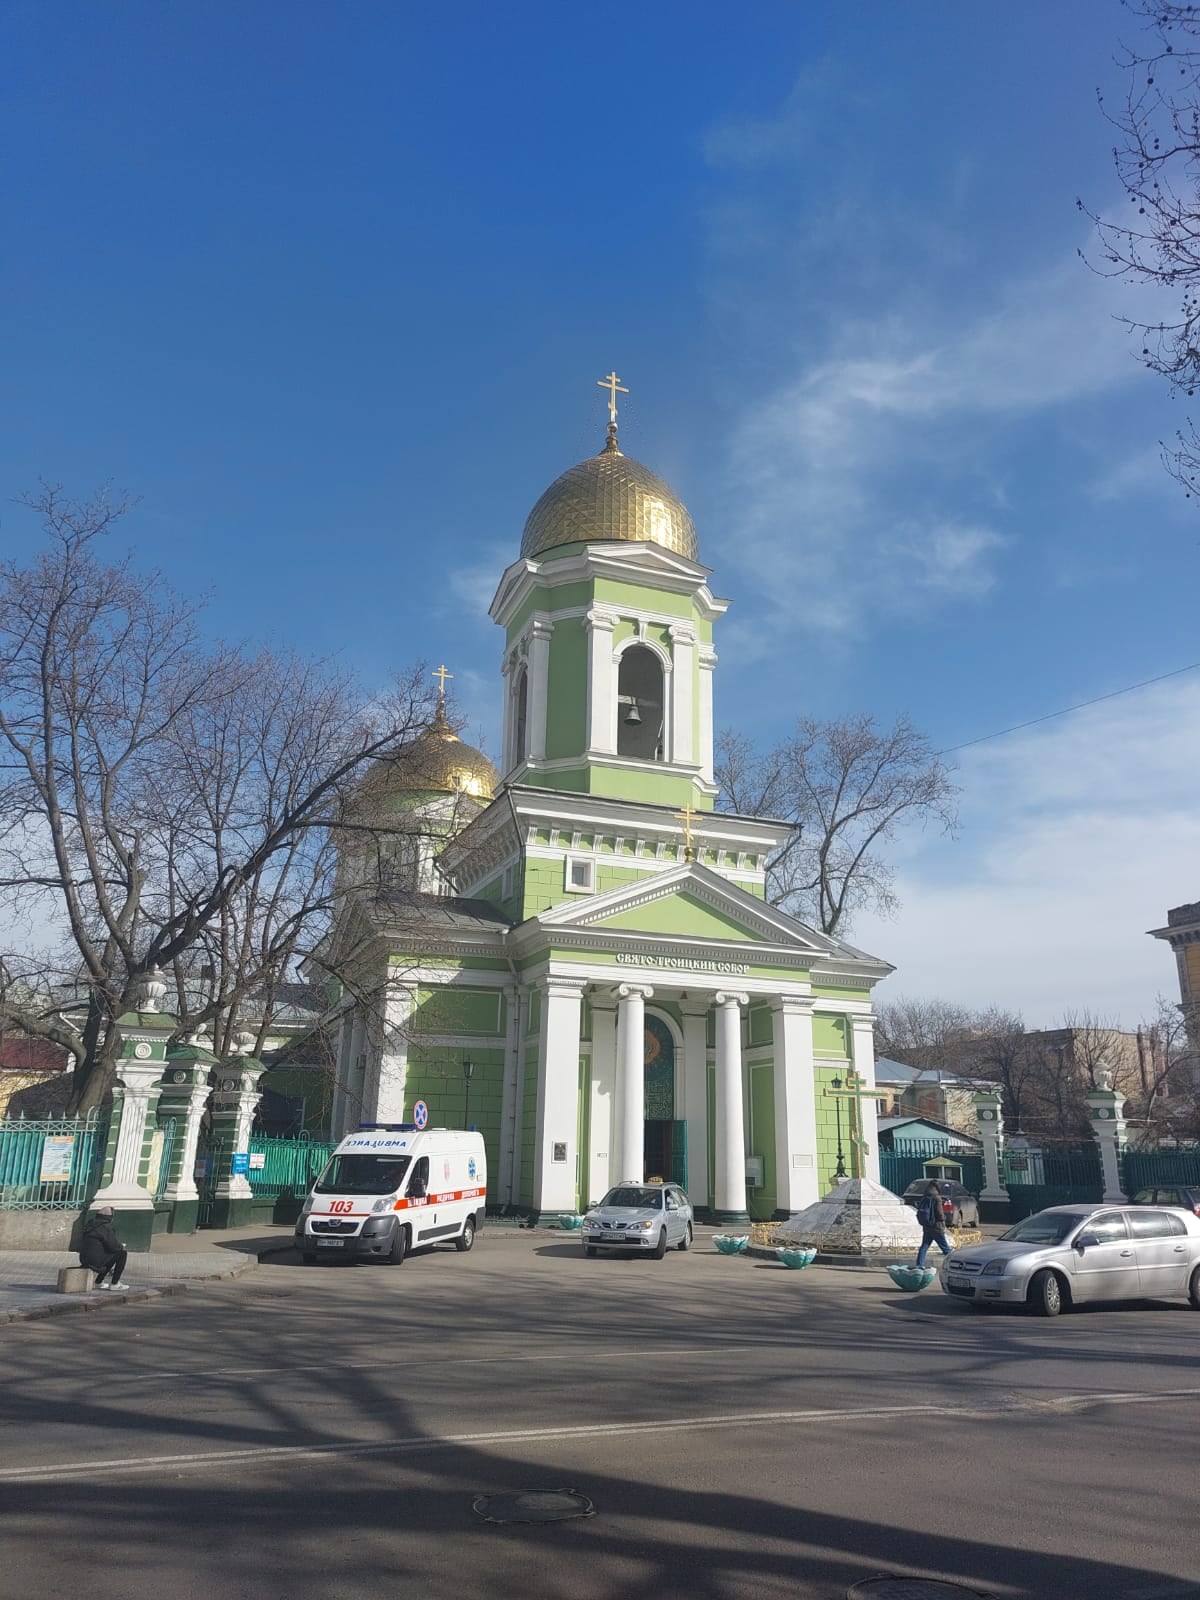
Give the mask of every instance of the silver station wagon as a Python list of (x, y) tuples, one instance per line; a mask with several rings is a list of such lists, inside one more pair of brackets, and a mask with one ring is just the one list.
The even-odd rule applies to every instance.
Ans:
[(1200, 1310), (1200, 1218), (1184, 1210), (1127, 1205), (1074, 1204), (1044, 1210), (1020, 1221), (994, 1241), (953, 1251), (941, 1265), (942, 1290), (976, 1307), (1000, 1304), (1026, 1304), (1041, 1315), (1052, 1317), (1078, 1303), (1186, 1296), (1193, 1307)]
[(625, 1251), (647, 1253), (661, 1260), (669, 1246), (683, 1252), (689, 1249), (693, 1238), (693, 1213), (687, 1194), (676, 1184), (626, 1183), (612, 1188), (599, 1204), (585, 1213), (582, 1228), (584, 1250), (587, 1256)]

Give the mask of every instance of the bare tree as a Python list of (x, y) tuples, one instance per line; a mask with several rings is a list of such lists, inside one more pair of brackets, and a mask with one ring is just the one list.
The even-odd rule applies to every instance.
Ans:
[[(1128, 10), (1143, 23), (1143, 42), (1118, 59), (1129, 81), (1118, 105), (1111, 107), (1100, 93), (1101, 109), (1115, 131), (1114, 166), (1129, 203), (1124, 220), (1104, 216), (1077, 202), (1095, 225), (1100, 255), (1088, 263), (1101, 273), (1156, 286), (1175, 296), (1175, 314), (1159, 322), (1124, 319), (1128, 328), (1139, 337), (1143, 364), (1165, 377), (1178, 395), (1193, 398), (1200, 383), (1200, 12), (1195, 5), (1168, 0), (1125, 0)], [(1164, 463), (1190, 495), (1200, 490), (1200, 436), (1189, 417), (1172, 445), (1163, 447)]]
[(877, 1053), (920, 1069), (956, 1073), (963, 1069), (964, 1044), (973, 1037), (973, 1018), (968, 1009), (946, 1000), (900, 997), (893, 1001), (881, 1003), (876, 1010), (875, 1035)]
[(1140, 1025), (1137, 1032), (1138, 1085), (1126, 1114), (1142, 1124), (1144, 1140), (1154, 1146), (1200, 1137), (1200, 1100), (1198, 1094), (1196, 1055), (1181, 1007), (1160, 995), (1154, 1016)]
[(744, 815), (770, 815), (793, 824), (791, 837), (768, 865), (769, 898), (828, 935), (846, 931), (854, 912), (866, 906), (890, 914), (899, 905), (883, 849), (906, 824), (935, 825), (947, 833), (956, 828), (956, 786), (928, 740), (902, 715), (889, 730), (877, 728), (874, 717), (863, 715), (829, 721), (802, 719), (791, 736), (766, 755), (756, 755), (746, 739), (726, 731), (719, 740), (717, 776), (725, 806)]
[(174, 974), (180, 1021), (189, 1029), (206, 1023), (222, 1045), (250, 995), (256, 994), (260, 1040), (269, 1021), (272, 995), (328, 924), (339, 891), (335, 837), (342, 829), (378, 830), (354, 819), (355, 786), (372, 763), (411, 750), (434, 711), (426, 678), (413, 670), (383, 696), (368, 698), (345, 676), (320, 665), (204, 644), (194, 610), (155, 576), (139, 576), (128, 559), (105, 566), (96, 544), (127, 508), (100, 500), (77, 504), (48, 486), (30, 504), (42, 516), (50, 548), (28, 568), (0, 565), (0, 910), (9, 922), (24, 916), (51, 928), (47, 953), (0, 952), (13, 978), (0, 998), (0, 1020), (61, 1044), (75, 1056), (73, 1108), (95, 1107), (112, 1081), (116, 1019), (136, 1002), (140, 981), (154, 967)]

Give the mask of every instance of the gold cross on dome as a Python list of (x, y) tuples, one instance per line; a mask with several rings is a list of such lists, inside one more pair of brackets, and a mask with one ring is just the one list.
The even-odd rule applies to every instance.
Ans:
[(447, 680), (452, 680), (454, 675), (448, 672), (446, 668), (443, 664), (430, 675), (439, 681), (439, 700), (444, 701), (446, 691), (445, 686)]
[(616, 397), (618, 393), (628, 394), (629, 390), (621, 384), (616, 374), (613, 370), (605, 379), (597, 381), (597, 386), (603, 387), (609, 390), (608, 406), (611, 424), (615, 425), (618, 416)]
[(683, 823), (685, 849), (684, 860), (690, 862), (694, 857), (693, 843), (694, 835), (692, 823), (694, 818), (697, 814), (689, 802), (680, 813), (676, 813), (676, 818)]

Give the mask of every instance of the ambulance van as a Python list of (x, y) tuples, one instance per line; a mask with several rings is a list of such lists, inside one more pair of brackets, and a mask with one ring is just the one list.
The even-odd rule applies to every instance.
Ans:
[(469, 1251), (484, 1220), (486, 1197), (486, 1154), (479, 1132), (438, 1129), (418, 1130), (415, 1125), (365, 1125), (342, 1140), (305, 1200), (295, 1230), (296, 1247), (307, 1265), (319, 1260), (385, 1260), (400, 1265), (412, 1249), (452, 1241), (459, 1251)]

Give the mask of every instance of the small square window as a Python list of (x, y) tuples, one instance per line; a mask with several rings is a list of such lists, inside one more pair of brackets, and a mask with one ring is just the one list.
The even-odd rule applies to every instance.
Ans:
[(593, 893), (595, 885), (595, 861), (589, 858), (569, 855), (566, 859), (565, 886), (569, 892), (580, 893)]

